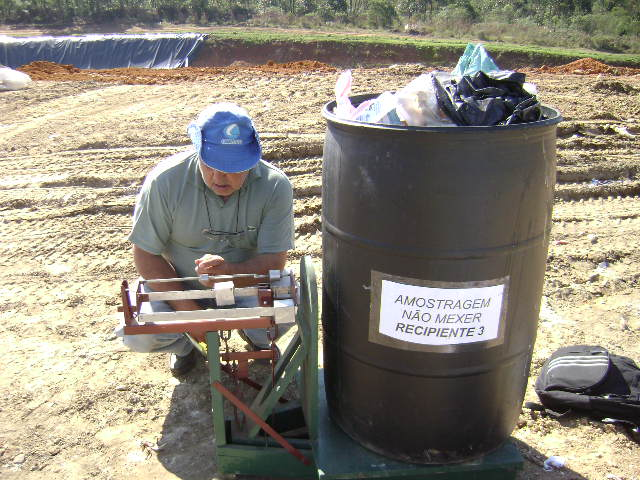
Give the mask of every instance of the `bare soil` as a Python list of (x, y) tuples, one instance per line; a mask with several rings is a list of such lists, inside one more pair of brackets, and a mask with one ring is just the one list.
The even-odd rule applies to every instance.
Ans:
[[(111, 331), (118, 322), (118, 291), (121, 280), (135, 278), (127, 235), (136, 194), (146, 173), (165, 156), (187, 148), (186, 124), (211, 102), (226, 100), (244, 105), (254, 117), (264, 143), (265, 157), (289, 174), (295, 189), (296, 248), (289, 257), (294, 269), (302, 255), (310, 255), (321, 275), (321, 180), (324, 122), (319, 111), (333, 96), (337, 72), (322, 65), (271, 68), (235, 67), (185, 75), (183, 70), (172, 78), (153, 72), (74, 72), (40, 77), (26, 90), (0, 93), (0, 223), (0, 342), (2, 346), (0, 389), (0, 477), (8, 479), (122, 479), (218, 479), (214, 457), (214, 434), (210, 414), (210, 397), (205, 365), (183, 378), (173, 379), (166, 368), (166, 356), (129, 353)], [(526, 401), (537, 401), (532, 386), (544, 360), (560, 345), (597, 344), (640, 361), (640, 304), (637, 238), (640, 234), (640, 76), (618, 71), (589, 75), (576, 72), (531, 72), (527, 78), (536, 84), (543, 103), (560, 109), (565, 119), (558, 129), (558, 182), (541, 315)], [(640, 479), (640, 449), (621, 428), (582, 418), (556, 419), (524, 409), (513, 436), (526, 461), (520, 479)], [(354, 70), (354, 94), (398, 89), (431, 66), (408, 64), (383, 68)], [(541, 464), (551, 454), (565, 457), (568, 465), (559, 471), (545, 473)], [(143, 442), (160, 448), (144, 452)]]

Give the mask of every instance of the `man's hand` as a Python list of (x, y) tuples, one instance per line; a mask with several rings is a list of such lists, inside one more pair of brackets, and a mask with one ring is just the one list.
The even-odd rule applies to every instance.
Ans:
[[(243, 262), (235, 263), (226, 262), (221, 256), (212, 254), (207, 254), (200, 258), (195, 260), (195, 272), (199, 275), (203, 274), (214, 275), (255, 274), (260, 274), (267, 275), (270, 270), (282, 270), (286, 263), (286, 259), (287, 251), (283, 252), (260, 254)], [(212, 288), (214, 281), (202, 281), (201, 283), (208, 288)], [(235, 279), (234, 283), (238, 286), (248, 285), (252, 283), (243, 283), (242, 280)]]
[[(207, 254), (202, 257), (195, 260), (196, 267), (194, 268), (197, 275), (207, 274), (210, 275), (223, 275), (228, 273), (226, 268), (225, 261), (220, 255)], [(209, 289), (213, 286), (214, 282), (210, 280), (204, 281), (199, 282)]]

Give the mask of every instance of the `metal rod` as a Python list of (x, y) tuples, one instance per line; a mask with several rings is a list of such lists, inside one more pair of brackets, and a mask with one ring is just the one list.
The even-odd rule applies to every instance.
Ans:
[(256, 350), (254, 351), (242, 352), (238, 352), (234, 351), (227, 353), (221, 353), (221, 359), (224, 361), (234, 361), (238, 360), (242, 361), (247, 360), (266, 359), (273, 360), (275, 355), (274, 356), (273, 350)]
[(134, 323), (134, 319), (130, 301), (129, 293), (129, 289), (128, 282), (124, 280), (121, 285), (121, 290), (122, 310), (124, 314), (125, 325), (131, 325)]
[[(143, 301), (163, 301), (172, 300), (195, 299), (216, 298), (215, 292), (211, 289), (181, 290), (173, 291), (151, 292), (145, 294), (141, 297)], [(257, 297), (258, 293), (258, 287), (241, 287), (239, 288), (234, 288), (234, 293), (235, 297)], [(274, 298), (290, 298), (294, 296), (294, 292), (290, 290), (290, 287), (271, 287), (274, 293)]]
[(225, 280), (232, 280), (236, 278), (268, 279), (269, 275), (249, 274), (216, 275), (203, 274), (199, 276), (169, 278), (147, 279), (140, 280), (140, 283), (164, 283), (173, 282), (194, 281)]
[(142, 313), (138, 314), (137, 319), (138, 323), (151, 322), (160, 322), (184, 320), (227, 319), (237, 319), (254, 317), (275, 316), (276, 323), (286, 323), (292, 321), (289, 317), (295, 314), (295, 307), (292, 300), (281, 300), (278, 305), (283, 306), (267, 307), (256, 307), (225, 309), (211, 309), (187, 311), (162, 312), (152, 313)]
[(148, 323), (140, 325), (125, 325), (124, 332), (126, 335), (130, 335), (154, 333), (189, 333), (198, 334), (215, 331), (254, 328), (269, 328), (273, 325), (271, 317), (260, 317), (258, 318), (252, 318), (221, 320), (171, 321), (156, 323)]

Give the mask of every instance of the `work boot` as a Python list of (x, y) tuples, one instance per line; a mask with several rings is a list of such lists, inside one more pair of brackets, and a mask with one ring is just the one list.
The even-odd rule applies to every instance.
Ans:
[(270, 340), (268, 339), (266, 330), (262, 329), (239, 329), (237, 331), (239, 335), (249, 346), (253, 350), (262, 350), (269, 349), (271, 344)]
[(179, 356), (175, 353), (171, 353), (169, 360), (169, 368), (173, 376), (183, 376), (194, 368), (196, 361), (197, 355), (194, 347), (187, 355), (183, 356)]

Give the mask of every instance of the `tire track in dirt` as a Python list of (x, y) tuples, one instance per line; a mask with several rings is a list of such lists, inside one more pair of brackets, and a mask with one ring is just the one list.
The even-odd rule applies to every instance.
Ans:
[[(586, 301), (633, 291), (638, 285), (638, 274), (630, 266), (640, 261), (640, 256), (630, 239), (634, 237), (640, 228), (640, 180), (639, 176), (640, 156), (640, 122), (634, 120), (610, 122), (610, 118), (623, 118), (627, 116), (608, 109), (613, 103), (602, 103), (608, 106), (598, 112), (609, 120), (574, 120), (563, 122), (558, 130), (558, 161), (553, 224), (545, 286), (545, 295), (563, 302)], [(640, 112), (636, 98), (636, 105), (625, 101), (624, 108), (637, 108), (627, 113)], [(594, 85), (586, 87), (593, 92)]]
[[(632, 119), (626, 122), (592, 121), (574, 120), (562, 123), (559, 128), (557, 145), (558, 157), (556, 196), (556, 200), (573, 200), (619, 196), (634, 196), (640, 194), (640, 181), (639, 177), (640, 157), (640, 121)], [(607, 113), (607, 109), (600, 112)]]
[[(294, 191), (294, 215), (295, 237), (295, 248), (290, 254), (292, 259), (298, 260), (306, 254), (319, 261), (321, 257), (321, 212), (322, 204), (321, 200), (322, 186), (322, 158), (292, 158), (282, 155), (274, 164), (283, 170), (287, 175), (292, 183)], [(321, 149), (321, 144), (317, 141), (315, 149), (319, 145)]]
[(634, 238), (640, 228), (640, 196), (600, 196), (592, 195), (587, 199), (556, 202), (553, 215), (553, 227), (550, 245), (545, 295), (558, 298), (576, 297), (586, 299), (591, 299), (635, 289), (639, 284), (640, 276), (636, 270), (628, 268), (640, 261), (640, 255), (635, 244), (630, 238)]

